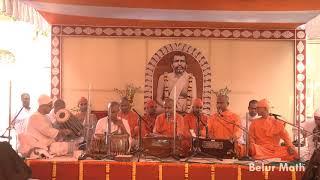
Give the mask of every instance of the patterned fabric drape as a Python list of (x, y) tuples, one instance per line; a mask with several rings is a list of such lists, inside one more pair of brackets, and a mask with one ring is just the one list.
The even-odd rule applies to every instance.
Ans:
[(314, 18), (308, 22), (306, 24), (306, 31), (308, 39), (319, 39), (320, 37), (320, 15), (318, 15), (318, 16)]
[(38, 28), (43, 31), (47, 31), (50, 30), (50, 26), (47, 22), (40, 14), (40, 13), (33, 8), (24, 3), (24, 1), (20, 0), (0, 0), (0, 13), (2, 13), (8, 16), (12, 17), (17, 20), (22, 21), (28, 22), (34, 25)]

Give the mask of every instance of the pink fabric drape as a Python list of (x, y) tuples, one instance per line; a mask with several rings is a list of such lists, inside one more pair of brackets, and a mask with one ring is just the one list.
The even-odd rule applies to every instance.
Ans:
[(308, 22), (306, 23), (306, 27), (305, 27), (308, 38), (309, 39), (315, 39), (320, 38), (320, 15), (318, 15), (318, 16), (314, 18)]
[(38, 11), (37, 11), (32, 7), (20, 0), (0, 0), (0, 12), (6, 14), (4, 15), (10, 16), (17, 20), (22, 21), (28, 22), (34, 25), (41, 30), (46, 31), (46, 30), (50, 30), (50, 26), (46, 20), (42, 17)]

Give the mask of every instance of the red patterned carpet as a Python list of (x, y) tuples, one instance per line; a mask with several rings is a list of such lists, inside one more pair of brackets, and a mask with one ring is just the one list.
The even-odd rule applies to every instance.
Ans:
[(185, 163), (172, 163), (138, 162), (114, 162), (90, 160), (78, 161), (59, 161), (37, 160), (27, 160), (27, 164), (32, 168), (32, 178), (43, 180), (109, 180), (107, 179), (116, 180), (221, 180), (260, 180), (300, 180), (303, 172), (299, 171), (280, 171), (277, 168), (273, 171), (265, 172), (267, 171), (249, 171), (249, 167), (241, 165), (211, 164)]

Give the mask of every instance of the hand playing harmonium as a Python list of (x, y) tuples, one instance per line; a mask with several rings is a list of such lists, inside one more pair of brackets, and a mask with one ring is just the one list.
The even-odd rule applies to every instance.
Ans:
[(193, 138), (192, 144), (193, 142), (193, 147), (199, 147), (200, 151), (211, 156), (219, 158), (232, 158), (236, 157), (235, 146), (234, 141), (219, 139), (212, 139), (198, 138), (200, 139)]

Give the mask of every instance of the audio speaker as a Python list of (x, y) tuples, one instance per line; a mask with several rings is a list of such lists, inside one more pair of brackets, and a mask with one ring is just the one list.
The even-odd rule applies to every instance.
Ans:
[(8, 142), (0, 142), (0, 180), (26, 180), (30, 178), (31, 178), (31, 170), (25, 163), (21, 157), (16, 153)]

